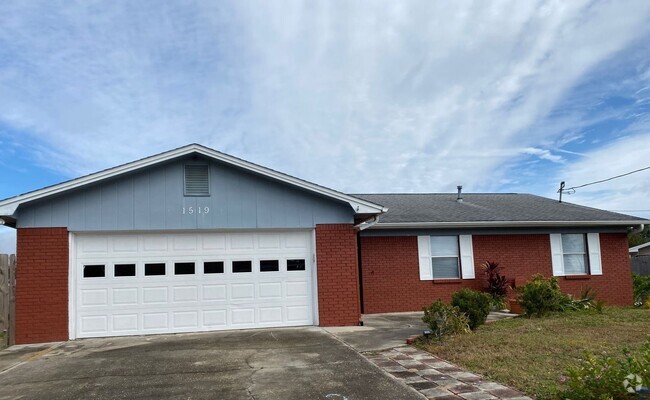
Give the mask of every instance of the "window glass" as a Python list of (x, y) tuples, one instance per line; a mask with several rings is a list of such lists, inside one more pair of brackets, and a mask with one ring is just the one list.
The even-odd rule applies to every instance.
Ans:
[(274, 272), (279, 271), (279, 261), (277, 260), (261, 260), (260, 263), (260, 272)]
[(431, 247), (433, 278), (437, 279), (460, 278), (459, 261), (459, 245), (457, 236), (431, 236)]
[(431, 253), (432, 257), (449, 257), (447, 256), (458, 257), (458, 236), (431, 236)]
[(584, 274), (588, 274), (588, 260), (586, 240), (586, 235), (582, 234), (562, 234), (562, 245), (563, 255), (564, 273), (567, 275)]
[(165, 264), (163, 263), (148, 263), (150, 264), (145, 264), (145, 276), (152, 276), (165, 275)]
[(568, 254), (585, 253), (585, 238), (583, 234), (562, 234), (562, 244), (563, 252)]
[(178, 262), (174, 264), (174, 274), (177, 275), (181, 275), (194, 274), (195, 272), (195, 263), (191, 262)]
[(287, 260), (287, 271), (304, 271), (306, 268), (304, 259), (289, 259), (291, 260)]
[(105, 277), (105, 266), (103, 265), (84, 265), (83, 270), (83, 277), (86, 278), (90, 278)]
[(219, 274), (224, 273), (224, 262), (222, 261), (211, 261), (209, 262), (204, 262), (204, 274)]
[(114, 276), (116, 277), (135, 276), (136, 274), (136, 265), (134, 264), (115, 264), (114, 267)]
[(459, 273), (458, 258), (456, 257), (432, 257), (433, 277), (436, 278), (458, 278), (460, 277)]
[(252, 272), (252, 262), (250, 261), (233, 261), (232, 266), (232, 272), (235, 273), (243, 273)]

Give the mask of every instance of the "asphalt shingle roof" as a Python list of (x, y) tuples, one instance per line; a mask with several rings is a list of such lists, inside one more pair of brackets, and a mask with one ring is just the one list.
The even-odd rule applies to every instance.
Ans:
[(463, 202), (457, 201), (457, 194), (429, 193), (431, 194), (358, 194), (352, 195), (384, 206), (388, 208), (388, 212), (381, 217), (380, 223), (441, 222), (517, 221), (639, 221), (643, 218), (611, 212), (550, 199), (529, 194), (504, 193), (492, 194), (463, 194)]

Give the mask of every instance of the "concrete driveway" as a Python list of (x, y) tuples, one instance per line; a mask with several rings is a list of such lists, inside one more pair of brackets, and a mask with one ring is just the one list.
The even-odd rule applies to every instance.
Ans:
[[(423, 399), (416, 391), (393, 379), (351, 348), (320, 328), (306, 328), (239, 331), (212, 333), (83, 340), (64, 343), (57, 348), (42, 350), (31, 355), (30, 359), (0, 374), (0, 399), (70, 399), (83, 398), (112, 399), (121, 398), (236, 399), (327, 399), (331, 400), (356, 399)], [(0, 352), (0, 365), (12, 356), (11, 349)]]

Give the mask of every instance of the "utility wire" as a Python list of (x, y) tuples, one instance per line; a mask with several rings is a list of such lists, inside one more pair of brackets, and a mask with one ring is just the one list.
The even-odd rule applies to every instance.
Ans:
[(639, 172), (650, 169), (650, 166), (643, 168), (626, 173), (601, 180), (584, 184), (583, 185), (575, 186), (565, 189), (560, 189), (564, 191), (569, 191), (588, 186), (613, 180), (614, 179), (620, 178), (626, 176)]

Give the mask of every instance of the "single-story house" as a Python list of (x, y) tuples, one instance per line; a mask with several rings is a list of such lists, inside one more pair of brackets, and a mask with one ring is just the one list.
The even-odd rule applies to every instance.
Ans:
[(0, 201), (0, 222), (17, 229), (17, 249), (15, 343), (33, 343), (80, 338), (306, 325), (357, 325), (361, 314), (416, 310), (439, 298), (447, 300), (453, 292), (465, 287), (479, 289), (485, 284), (480, 266), (485, 261), (496, 261), (505, 267), (504, 272), (519, 285), (536, 273), (558, 276), (563, 290), (577, 294), (584, 285), (597, 289), (603, 299), (613, 305), (631, 304), (632, 296), (626, 230), (640, 228), (646, 220), (524, 194), (345, 194), (194, 144)]
[(631, 257), (636, 256), (643, 256), (650, 255), (650, 242), (649, 242), (629, 248), (629, 254)]

